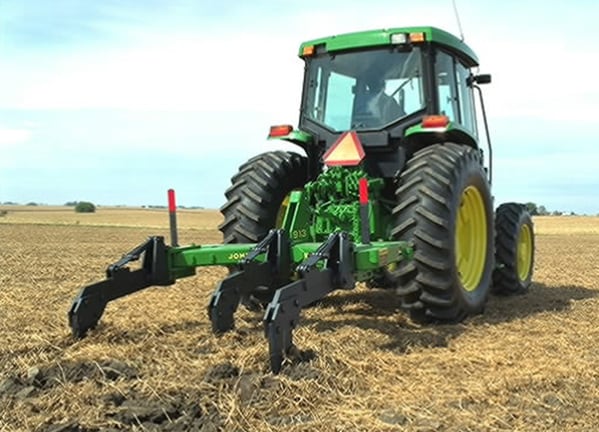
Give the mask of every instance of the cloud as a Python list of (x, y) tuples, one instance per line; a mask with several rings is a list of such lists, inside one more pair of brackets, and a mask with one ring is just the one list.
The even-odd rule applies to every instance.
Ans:
[[(493, 83), (483, 88), (485, 96), (489, 101), (490, 111), (496, 117), (526, 117), (543, 118), (552, 121), (571, 121), (577, 123), (587, 121), (585, 113), (597, 112), (597, 100), (599, 100), (599, 82), (595, 80), (577, 79), (571, 75), (576, 68), (573, 64), (583, 67), (594, 54), (594, 48), (587, 51), (581, 50), (559, 49), (554, 45), (546, 46), (524, 42), (515, 51), (513, 44), (498, 43), (485, 51), (495, 54), (485, 64), (493, 76)], [(530, 58), (533, 51), (534, 59)], [(560, 62), (555, 62), (557, 56)]]
[[(52, 201), (51, 195), (70, 200), (69, 190), (105, 192), (105, 203), (132, 201), (140, 191), (130, 194), (139, 178), (153, 178), (150, 187), (162, 190), (161, 176), (189, 188), (184, 196), (194, 196), (195, 179), (224, 187), (237, 165), (253, 154), (281, 147), (297, 150), (293, 145), (265, 141), (268, 125), (297, 122), (304, 64), (296, 57), (299, 45), (303, 40), (352, 31), (413, 25), (435, 25), (457, 34), (458, 30), (450, 1), (412, 3), (384, 1), (374, 3), (307, 0), (300, 5), (289, 2), (213, 2), (149, 0), (142, 5), (112, 0), (95, 3), (57, 0), (58, 4), (35, 0), (25, 9), (19, 1), (0, 2), (1, 48), (4, 54), (0, 59), (0, 147), (4, 151), (0, 163), (14, 167), (4, 186), (31, 200)], [(580, 28), (593, 28), (597, 7), (589, 0), (583, 12), (565, 3), (549, 8), (542, 1), (514, 2), (485, 2), (459, 5), (467, 41), (479, 55), (483, 71), (493, 73), (493, 84), (483, 87), (496, 153), (496, 174), (498, 193), (532, 200), (538, 194), (557, 194), (574, 178), (586, 189), (597, 178), (586, 164), (599, 159), (583, 127), (598, 112), (599, 82), (580, 77), (595, 56), (596, 32), (580, 33)], [(21, 165), (38, 167), (31, 184), (22, 181)], [(42, 192), (39, 186), (44, 175), (59, 180)], [(86, 176), (72, 177), (72, 164), (80, 166)], [(215, 192), (202, 189), (208, 203)], [(7, 4), (19, 11), (8, 13)], [(48, 198), (34, 196), (38, 193), (48, 193)]]
[[(32, 137), (32, 130), (21, 128), (7, 128), (0, 125), (0, 169), (3, 170), (16, 165), (17, 153), (20, 153), (22, 147), (29, 142)], [(0, 184), (5, 183), (2, 178), (2, 171), (0, 171)]]
[(25, 142), (29, 140), (31, 136), (32, 132), (27, 129), (17, 129), (5, 128), (0, 125), (0, 150), (3, 151)]
[[(16, 80), (19, 84), (7, 90), (1, 103), (8, 109), (87, 109), (94, 108), (113, 109), (179, 111), (204, 111), (226, 113), (236, 109), (251, 112), (274, 112), (287, 110), (296, 115), (300, 97), (303, 68), (301, 61), (295, 57), (296, 43), (281, 39), (275, 41), (260, 35), (243, 38), (243, 45), (237, 36), (224, 38), (177, 35), (156, 45), (106, 51), (94, 55), (54, 61), (43, 76), (24, 83), (15, 75), (3, 78)], [(280, 62), (262, 53), (270, 50), (284, 54), (291, 61)]]
[[(324, 5), (313, 2), (301, 8), (285, 5), (273, 9), (273, 2), (258, 2), (250, 7), (241, 3), (228, 7), (206, 7), (180, 1), (144, 9), (112, 2), (101, 8), (86, 7), (74, 15), (89, 28), (98, 30), (81, 32), (81, 38), (88, 41), (88, 46), (71, 43), (42, 51), (32, 51), (29, 56), (15, 53), (13, 59), (0, 60), (0, 83), (12, 83), (3, 90), (2, 107), (16, 109), (70, 109), (93, 108), (147, 110), (205, 110), (225, 112), (232, 108), (273, 113), (289, 112), (296, 118), (301, 90), (303, 64), (297, 57), (297, 50), (302, 40), (350, 31), (397, 26), (397, 18), (388, 15), (390, 3), (339, 8), (340, 2)], [(429, 6), (418, 8), (418, 14), (426, 15), (428, 22), (448, 25), (444, 10)], [(65, 31), (77, 32), (79, 27), (72, 25), (73, 18), (55, 13), (58, 23), (64, 23)], [(407, 26), (416, 16), (416, 8), (404, 8), (401, 19)], [(34, 15), (38, 27), (43, 26), (39, 16)], [(104, 35), (104, 44), (98, 44), (98, 35)], [(52, 25), (45, 31), (58, 32)]]

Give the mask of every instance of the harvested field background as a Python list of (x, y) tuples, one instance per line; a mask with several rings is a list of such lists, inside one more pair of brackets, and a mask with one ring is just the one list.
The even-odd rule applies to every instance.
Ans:
[[(105, 267), (151, 235), (168, 235), (167, 211), (100, 207), (96, 214), (77, 214), (66, 208), (0, 207), (9, 213), (0, 218), (0, 431), (200, 430), (252, 431), (480, 431), (597, 430), (599, 419), (599, 217), (536, 217), (537, 245), (534, 284), (528, 294), (511, 298), (491, 297), (486, 313), (458, 325), (416, 326), (399, 309), (394, 293), (363, 288), (334, 294), (317, 307), (304, 311), (299, 329), (295, 333), (296, 343), (308, 354), (303, 362), (286, 365), (278, 377), (268, 372), (266, 343), (262, 331), (261, 315), (242, 310), (237, 314), (236, 330), (219, 338), (212, 335), (205, 311), (212, 289), (225, 272), (222, 268), (201, 269), (198, 275), (166, 288), (153, 288), (110, 304), (98, 328), (82, 341), (71, 339), (65, 315), (80, 286), (103, 278)], [(179, 211), (180, 243), (220, 243), (217, 211)]]

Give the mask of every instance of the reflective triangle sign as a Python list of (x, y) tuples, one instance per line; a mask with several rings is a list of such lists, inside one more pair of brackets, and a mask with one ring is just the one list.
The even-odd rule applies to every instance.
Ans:
[(365, 153), (357, 134), (355, 131), (349, 131), (340, 136), (338, 140), (334, 143), (324, 155), (323, 158), (324, 163), (328, 166), (356, 166), (361, 162), (365, 155)]

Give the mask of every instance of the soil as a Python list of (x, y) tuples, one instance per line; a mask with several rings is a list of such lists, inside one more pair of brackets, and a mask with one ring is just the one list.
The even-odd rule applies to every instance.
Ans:
[[(534, 282), (528, 294), (512, 297), (491, 297), (484, 314), (455, 325), (417, 326), (401, 311), (393, 292), (365, 288), (335, 293), (305, 311), (294, 335), (299, 351), (285, 361), (280, 375), (270, 373), (261, 315), (241, 308), (236, 314), (235, 330), (220, 336), (213, 335), (205, 310), (213, 288), (228, 272), (222, 268), (206, 268), (170, 287), (151, 288), (109, 304), (97, 328), (81, 341), (71, 338), (65, 315), (79, 287), (103, 278), (105, 267), (152, 234), (168, 236), (167, 227), (149, 228), (76, 224), (0, 222), (0, 382), (0, 431), (50, 432), (83, 431), (403, 431), (589, 431), (599, 425), (599, 326), (595, 323), (599, 312), (599, 218), (536, 218), (537, 252)], [(180, 243), (219, 243), (216, 215), (202, 223), (211, 229), (180, 229)]]

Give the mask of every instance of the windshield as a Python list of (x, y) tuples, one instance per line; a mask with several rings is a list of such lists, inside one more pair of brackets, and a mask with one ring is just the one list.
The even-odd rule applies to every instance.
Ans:
[(394, 52), (387, 48), (362, 52), (352, 52), (340, 54), (327, 54), (307, 59), (308, 82), (303, 105), (303, 115), (335, 131), (374, 129), (381, 128), (424, 107), (420, 49), (416, 48), (409, 52)]

